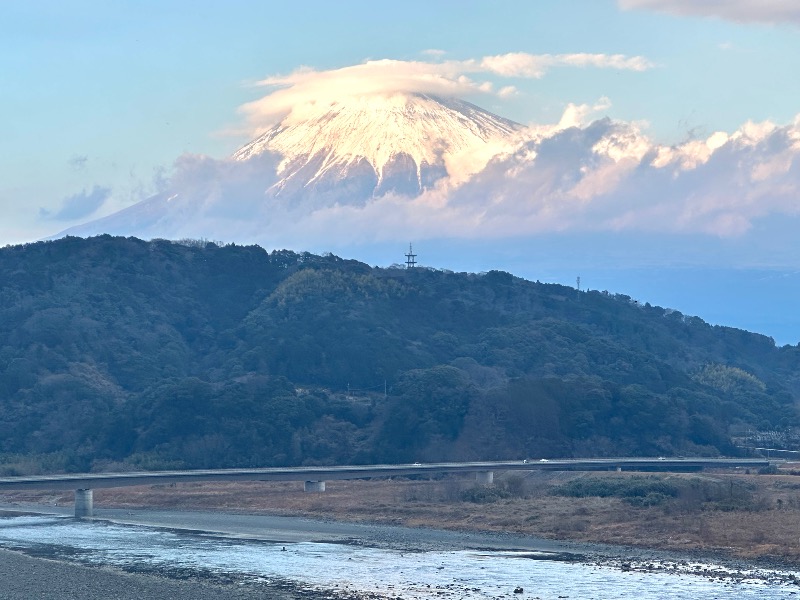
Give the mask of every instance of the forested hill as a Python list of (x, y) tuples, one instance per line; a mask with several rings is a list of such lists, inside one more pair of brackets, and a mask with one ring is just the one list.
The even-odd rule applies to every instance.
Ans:
[(800, 348), (777, 348), (769, 337), (708, 324), (697, 318), (620, 296), (522, 280), (504, 272), (473, 274), (424, 269), (376, 268), (351, 260), (242, 246), (100, 237), (70, 239), (0, 248), (0, 473), (91, 469), (244, 466), (636, 454), (653, 455), (736, 453), (730, 437), (740, 431), (788, 428), (798, 424), (796, 401), (800, 394)]

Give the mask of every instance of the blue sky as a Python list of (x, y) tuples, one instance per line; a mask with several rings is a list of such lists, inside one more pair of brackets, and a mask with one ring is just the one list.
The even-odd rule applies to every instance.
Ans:
[[(285, 75), (304, 65), (320, 70), (340, 68), (370, 59), (435, 60), (426, 50), (443, 50), (440, 59), (464, 60), (513, 52), (537, 54), (598, 53), (645, 57), (654, 66), (644, 72), (597, 69), (555, 68), (539, 79), (515, 79), (518, 95), (505, 99), (478, 95), (469, 99), (499, 114), (526, 124), (556, 122), (567, 104), (595, 103), (605, 96), (611, 104), (602, 114), (627, 121), (645, 122), (648, 135), (667, 145), (720, 130), (731, 132), (748, 120), (788, 124), (800, 109), (800, 19), (779, 12), (788, 2), (753, 1), (763, 13), (744, 23), (716, 16), (679, 15), (681, 2), (663, 0), (661, 10), (626, 8), (611, 0), (547, 0), (507, 2), (306, 2), (290, 3), (185, 1), (36, 1), (4, 2), (0, 8), (0, 72), (2, 76), (0, 136), (0, 206), (5, 216), (0, 227), (0, 243), (24, 242), (51, 233), (63, 224), (53, 222), (67, 200), (83, 193), (89, 197), (96, 186), (110, 191), (101, 214), (129, 204), (152, 192), (154, 177), (168, 173), (174, 160), (185, 151), (223, 158), (247, 140), (247, 135), (230, 135), (242, 125), (237, 107), (264, 94), (251, 83), (269, 76)], [(783, 22), (768, 23), (773, 13)]]
[[(92, 218), (106, 215), (148, 197), (169, 178), (177, 158), (188, 153), (224, 159), (253, 136), (252, 127), (240, 107), (269, 93), (255, 83), (266, 78), (287, 78), (304, 66), (324, 74), (383, 58), (431, 67), (451, 62), (460, 68), (492, 56), (621, 56), (643, 68), (580, 67), (554, 63), (537, 76), (504, 75), (495, 69), (468, 74), (473, 80), (493, 85), (491, 94), (466, 88), (466, 100), (524, 124), (556, 124), (570, 105), (595, 107), (586, 120), (608, 117), (645, 136), (652, 147), (668, 148), (708, 140), (716, 132), (749, 132), (758, 139), (745, 154), (730, 152), (672, 189), (692, 197), (691, 185), (714, 190), (744, 156), (758, 175), (758, 193), (732, 187), (727, 230), (717, 221), (679, 230), (692, 206), (664, 219), (672, 224), (645, 263), (609, 251), (607, 268), (676, 267), (701, 254), (728, 268), (800, 270), (800, 249), (793, 241), (798, 218), (796, 186), (800, 162), (784, 148), (773, 151), (778, 139), (791, 138), (800, 126), (800, 7), (796, 0), (581, 0), (342, 2), (181, 1), (21, 0), (0, 3), (0, 245), (33, 241)], [(674, 291), (676, 278), (653, 290), (636, 279), (605, 274), (609, 290), (657, 294)], [(574, 281), (576, 263), (564, 267), (563, 253), (550, 262), (551, 280)], [(642, 227), (633, 234), (646, 237), (662, 213), (655, 210)], [(581, 244), (578, 230), (558, 238), (567, 249)], [(781, 135), (763, 134), (745, 124), (767, 122)], [(707, 310), (707, 306), (687, 302), (689, 312)], [(727, 313), (717, 318), (749, 326)], [(555, 233), (566, 227), (565, 221), (554, 224)], [(658, 180), (645, 189), (657, 194)], [(514, 94), (496, 93), (513, 85)]]

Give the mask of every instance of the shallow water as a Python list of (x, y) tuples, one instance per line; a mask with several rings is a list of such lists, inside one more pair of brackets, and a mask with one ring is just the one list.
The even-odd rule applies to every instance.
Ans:
[[(232, 539), (195, 533), (47, 516), (0, 517), (0, 546), (91, 564), (117, 566), (125, 569), (230, 576), (239, 581), (293, 582), (311, 588), (377, 593), (388, 598), (453, 598), (478, 599), (502, 597), (596, 599), (775, 599), (800, 598), (800, 586), (795, 583), (795, 572), (759, 570), (747, 572), (726, 570), (713, 564), (664, 562), (641, 564), (634, 562), (595, 564), (557, 560), (547, 553), (499, 551), (444, 551), (406, 552), (348, 544), (316, 543), (277, 544), (263, 541)], [(521, 586), (523, 593), (512, 593)]]

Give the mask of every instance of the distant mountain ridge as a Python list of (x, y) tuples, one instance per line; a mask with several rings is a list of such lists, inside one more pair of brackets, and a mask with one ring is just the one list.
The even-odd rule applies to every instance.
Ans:
[(800, 347), (776, 347), (769, 337), (707, 324), (701, 319), (620, 296), (528, 281), (497, 271), (475, 274), (416, 268), (374, 268), (354, 260), (246, 246), (102, 237), (75, 238), (0, 248), (0, 471), (150, 468), (489, 459), (541, 456), (727, 454), (741, 452), (732, 442), (749, 431), (782, 430), (800, 425), (796, 408), (800, 393)]
[(54, 238), (66, 235), (88, 236), (102, 234), (171, 239), (206, 237), (219, 240), (222, 226), (235, 223), (236, 241), (257, 239), (276, 211), (298, 211), (298, 218), (320, 207), (363, 206), (387, 194), (412, 199), (447, 176), (456, 182), (483, 168), (491, 158), (513, 149), (523, 126), (461, 100), (414, 93), (397, 93), (386, 95), (371, 95), (305, 110), (301, 118), (295, 115), (284, 119), (234, 153), (228, 161), (214, 161), (196, 157), (186, 176), (176, 178), (169, 189), (113, 214), (60, 232)]

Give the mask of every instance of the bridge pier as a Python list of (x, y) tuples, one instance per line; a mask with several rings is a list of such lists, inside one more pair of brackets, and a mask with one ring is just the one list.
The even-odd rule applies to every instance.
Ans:
[(493, 483), (493, 471), (480, 471), (476, 473), (476, 483), (488, 485)]
[(92, 517), (93, 515), (93, 489), (77, 489), (75, 492), (75, 518)]
[(324, 492), (326, 488), (326, 481), (304, 481), (304, 492)]

